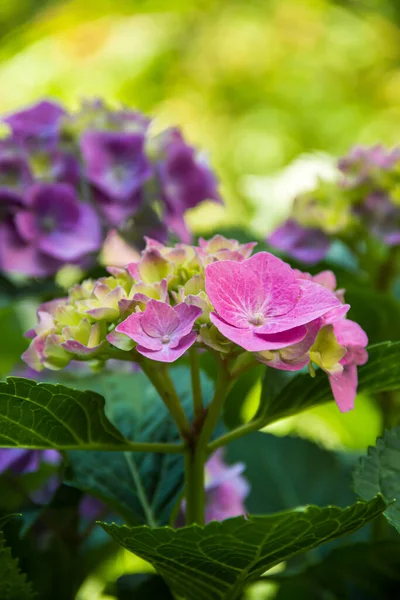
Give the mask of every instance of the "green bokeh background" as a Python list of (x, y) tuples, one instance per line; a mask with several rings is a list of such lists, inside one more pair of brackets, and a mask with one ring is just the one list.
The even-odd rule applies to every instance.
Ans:
[(45, 95), (61, 99), (73, 108), (84, 98), (98, 96), (137, 107), (155, 117), (155, 128), (173, 124), (180, 125), (189, 139), (207, 152), (221, 179), (226, 208), (206, 207), (197, 212), (191, 221), (197, 229), (214, 229), (216, 225), (253, 224), (259, 233), (269, 230), (286, 209), (290, 190), (277, 195), (271, 189), (271, 178), (300, 154), (318, 151), (335, 155), (345, 152), (353, 143), (397, 143), (400, 118), (400, 3), (395, 0), (76, 0), (65, 2), (50, 0), (2, 0), (0, 8), (0, 111), (12, 110)]
[[(61, 100), (75, 109), (83, 98), (103, 97), (111, 103), (124, 103), (153, 115), (155, 129), (178, 124), (190, 141), (206, 152), (219, 176), (226, 207), (207, 205), (194, 210), (188, 219), (195, 230), (205, 232), (227, 227), (245, 226), (262, 236), (287, 212), (298, 183), (308, 171), (309, 162), (329, 168), (330, 157), (344, 153), (355, 143), (396, 145), (400, 136), (400, 3), (396, 0), (197, 0), (1, 0), (0, 5), (0, 112), (10, 111), (46, 96)], [(358, 398), (355, 412), (341, 416), (334, 405), (316, 409), (277, 427), (275, 434), (294, 430), (333, 448), (344, 447), (361, 450), (374, 441), (380, 429), (379, 417), (372, 399)], [(132, 569), (135, 559), (122, 551), (118, 561), (114, 560), (91, 579), (79, 596), (80, 600), (103, 598), (102, 581)], [(246, 410), (252, 414), (258, 386), (251, 392)], [(301, 155), (309, 156), (296, 168), (287, 167)]]

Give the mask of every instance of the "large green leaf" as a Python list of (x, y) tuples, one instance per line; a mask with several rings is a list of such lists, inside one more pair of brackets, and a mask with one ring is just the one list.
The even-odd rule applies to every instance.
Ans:
[[(0, 529), (0, 596), (1, 600), (31, 600), (34, 596), (31, 586), (26, 580), (26, 576), (20, 572), (18, 562), (12, 555), (10, 548), (6, 546), (5, 539), (2, 531)], [(7, 517), (0, 520), (0, 528), (5, 524)]]
[(73, 390), (61, 385), (39, 383), (23, 378), (10, 377), (4, 382), (0, 382), (0, 447), (17, 447), (37, 449), (51, 448), (61, 450), (77, 448), (90, 450), (103, 448), (108, 450), (129, 449), (130, 445), (121, 434), (107, 419), (104, 413), (104, 399), (96, 393)]
[(245, 501), (246, 508), (250, 514), (263, 514), (280, 511), (301, 505), (312, 504), (323, 506), (330, 504), (345, 506), (356, 500), (355, 495), (351, 490), (351, 462), (355, 463), (356, 457), (345, 455), (349, 460), (345, 461), (343, 455), (328, 451), (307, 440), (289, 436), (281, 437), (261, 432), (254, 432), (232, 442), (226, 447), (225, 458), (229, 463), (243, 462), (245, 466), (244, 476), (250, 482), (250, 492)]
[(390, 523), (400, 532), (400, 426), (390, 431), (386, 431), (383, 437), (378, 439), (375, 447), (368, 448), (368, 455), (361, 459), (354, 472), (354, 489), (361, 498), (369, 500), (379, 492), (389, 502), (395, 499), (397, 501), (390, 505), (384, 513)]
[(321, 508), (310, 506), (268, 516), (239, 517), (221, 522), (213, 522), (203, 527), (195, 525), (176, 530), (168, 527), (153, 529), (144, 526), (132, 527), (102, 524), (105, 530), (126, 548), (152, 564), (176, 594), (188, 600), (233, 600), (238, 598), (247, 584), (261, 576), (269, 568), (293, 556), (336, 538), (353, 532), (382, 513), (386, 506), (385, 502), (379, 497), (368, 503), (357, 503), (343, 510), (336, 507)]
[[(271, 373), (272, 369), (267, 368), (264, 380), (259, 412), (263, 419), (264, 426), (282, 418), (290, 416), (317, 405), (333, 400), (332, 394), (327, 375), (321, 371), (317, 372), (316, 377), (311, 378), (309, 374), (300, 374), (293, 377), (275, 396), (269, 392), (269, 378), (273, 386), (276, 375)], [(374, 392), (400, 389), (400, 342), (385, 342), (369, 347), (369, 359), (366, 364), (358, 368), (359, 380), (358, 392)]]
[[(131, 523), (145, 523), (152, 525), (167, 523), (173, 508), (183, 489), (184, 467), (182, 454), (170, 454), (119, 452), (96, 452), (84, 453), (76, 451), (68, 453), (70, 467), (67, 473), (67, 482), (98, 497), (110, 505)], [(106, 415), (120, 429), (127, 439), (137, 442), (179, 442), (179, 434), (170, 414), (154, 388), (150, 385), (142, 372), (127, 374), (97, 376), (91, 380), (86, 379), (81, 385), (92, 387), (103, 394), (106, 399)], [(192, 417), (192, 400), (190, 370), (185, 367), (179, 367), (171, 370), (171, 375), (182, 404), (188, 416)], [(202, 377), (202, 387), (205, 404), (211, 399), (212, 386), (208, 378)]]

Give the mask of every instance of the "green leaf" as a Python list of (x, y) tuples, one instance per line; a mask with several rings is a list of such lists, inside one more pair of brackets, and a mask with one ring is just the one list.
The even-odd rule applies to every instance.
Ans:
[(50, 449), (65, 450), (74, 448), (85, 449), (105, 449), (110, 450), (129, 449), (129, 444), (120, 433), (107, 419), (104, 413), (104, 398), (93, 392), (84, 392), (70, 389), (62, 385), (35, 382), (27, 379), (11, 377), (4, 382), (0, 382), (0, 447), (16, 447), (36, 449)]
[[(331, 389), (327, 375), (321, 371), (317, 372), (316, 377), (311, 378), (309, 374), (299, 374), (293, 377), (285, 387), (276, 395), (270, 395), (268, 387), (270, 378), (274, 380), (275, 375), (271, 373), (272, 369), (267, 368), (266, 371), (260, 403), (259, 413), (263, 418), (265, 425), (300, 412), (312, 407), (333, 400)], [(399, 367), (400, 355), (400, 342), (385, 342), (368, 347), (369, 359), (366, 364), (358, 368), (359, 380), (358, 392), (374, 392), (400, 389), (400, 371)]]
[[(246, 467), (243, 474), (250, 484), (250, 492), (245, 501), (246, 508), (250, 514), (263, 514), (280, 511), (301, 505), (312, 504), (322, 506), (332, 503), (341, 506), (345, 506), (355, 501), (355, 496), (351, 489), (351, 467), (338, 453), (330, 452), (305, 439), (287, 436), (281, 437), (261, 432), (253, 432), (228, 444), (225, 449), (225, 459), (230, 463), (243, 462)], [(353, 465), (356, 459), (346, 454), (346, 458), (353, 458)]]
[(368, 500), (379, 492), (390, 503), (393, 499), (398, 501), (388, 506), (385, 515), (388, 520), (396, 529), (400, 534), (400, 427), (396, 428), (385, 432), (383, 438), (378, 438), (375, 447), (369, 447), (367, 456), (362, 458), (354, 471), (353, 479), (355, 492), (363, 499)]
[(400, 302), (392, 295), (361, 287), (346, 286), (346, 300), (351, 306), (348, 315), (349, 318), (357, 322), (367, 333), (370, 343), (375, 343), (382, 342), (389, 339), (395, 341), (400, 340)]
[[(182, 454), (170, 454), (119, 452), (112, 453), (102, 452), (83, 453), (79, 451), (68, 452), (70, 467), (67, 472), (67, 483), (98, 497), (111, 506), (131, 523), (146, 523), (153, 526), (167, 523), (171, 513), (183, 489), (184, 467)], [(91, 380), (86, 379), (81, 385), (93, 387), (106, 397), (106, 415), (123, 433), (127, 439), (137, 442), (179, 442), (179, 434), (170, 414), (156, 391), (142, 372), (127, 374), (97, 376)], [(190, 370), (185, 367), (171, 368), (171, 375), (184, 409), (190, 418), (192, 415), (192, 400)], [(208, 378), (202, 376), (202, 388), (205, 405), (212, 397), (212, 385)]]
[[(12, 555), (10, 548), (6, 546), (5, 539), (2, 531), (0, 531), (0, 596), (1, 600), (31, 600), (34, 596), (31, 586), (26, 580), (26, 576), (20, 572), (18, 562)], [(10, 517), (6, 517), (0, 520), (1, 528)]]
[(261, 576), (269, 568), (295, 555), (347, 534), (351, 533), (379, 515), (385, 510), (386, 503), (379, 497), (368, 503), (357, 503), (343, 510), (336, 507), (319, 508), (314, 506), (302, 507), (289, 511), (267, 516), (238, 517), (221, 522), (213, 522), (203, 527), (195, 525), (176, 530), (168, 527), (153, 529), (144, 526), (132, 528), (102, 523), (103, 528), (123, 546), (153, 565), (174, 592), (188, 600), (233, 600), (238, 598), (247, 584)]

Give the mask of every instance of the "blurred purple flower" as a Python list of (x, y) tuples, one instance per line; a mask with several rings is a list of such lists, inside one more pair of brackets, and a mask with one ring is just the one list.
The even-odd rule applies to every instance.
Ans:
[(368, 195), (362, 204), (355, 206), (354, 211), (357, 216), (363, 220), (371, 232), (389, 246), (395, 246), (400, 244), (400, 208), (392, 203), (385, 193), (375, 192)]
[(55, 102), (44, 100), (25, 109), (5, 116), (2, 120), (9, 125), (16, 139), (24, 141), (32, 137), (36, 137), (46, 139), (53, 137), (59, 132), (61, 118), (66, 114), (65, 109)]
[[(249, 484), (243, 475), (245, 468), (244, 463), (236, 463), (232, 465), (227, 465), (223, 460), (223, 450), (219, 448), (210, 458), (206, 463), (205, 472), (205, 522), (220, 521), (237, 516), (246, 515), (246, 510), (244, 502), (249, 493), (250, 489)], [(185, 504), (185, 500), (182, 501), (181, 510), (176, 524), (179, 528), (184, 525)]]
[(145, 182), (151, 175), (151, 167), (144, 150), (145, 136), (141, 133), (136, 133), (105, 131), (88, 131), (81, 138), (80, 145), (86, 167), (86, 171), (89, 181), (93, 184), (105, 195), (123, 204), (131, 204), (131, 200), (137, 193)]
[(8, 271), (23, 272), (32, 276), (37, 276), (49, 274), (66, 262), (74, 262), (91, 252), (98, 250), (101, 244), (101, 229), (98, 217), (93, 208), (88, 204), (80, 203), (73, 188), (65, 184), (36, 184), (30, 187), (25, 197), (25, 206), (17, 212), (14, 218), (0, 224), (0, 267)]
[(9, 471), (19, 475), (25, 473), (33, 472), (38, 470), (41, 462), (56, 465), (60, 462), (61, 458), (60, 454), (54, 450), (31, 450), (16, 448), (2, 448), (0, 451), (0, 474)]
[(321, 230), (314, 228), (305, 228), (292, 219), (288, 219), (283, 225), (279, 227), (268, 237), (268, 241), (273, 248), (283, 251), (288, 255), (306, 264), (313, 264), (317, 263), (325, 257), (329, 250), (330, 244), (328, 236)]
[(182, 216), (185, 211), (196, 206), (204, 200), (213, 200), (220, 203), (221, 198), (218, 192), (218, 184), (217, 179), (205, 160), (196, 153), (195, 149), (188, 145), (178, 129), (171, 129), (160, 135), (158, 141), (158, 147), (159, 159), (156, 164), (161, 186), (161, 193), (166, 205), (166, 219), (170, 228), (185, 241), (189, 241)]
[(356, 146), (344, 157), (338, 161), (338, 169), (348, 177), (343, 182), (345, 187), (359, 185), (367, 180), (372, 176), (379, 173), (379, 170), (387, 171), (393, 168), (400, 160), (400, 148), (395, 148), (391, 150), (387, 150), (383, 145), (376, 145), (371, 147)]

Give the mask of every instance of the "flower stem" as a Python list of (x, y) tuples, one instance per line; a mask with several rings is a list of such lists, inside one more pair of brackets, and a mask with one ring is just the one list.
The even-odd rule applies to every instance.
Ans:
[(186, 433), (190, 430), (190, 426), (168, 371), (164, 365), (145, 359), (139, 362), (140, 366), (159, 394), (174, 419), (183, 440), (186, 440)]
[(189, 352), (190, 360), (191, 374), (192, 394), (193, 398), (194, 414), (195, 418), (200, 418), (203, 413), (203, 407), (202, 394), (200, 372), (199, 360), (198, 351), (193, 345)]
[(208, 452), (212, 452), (219, 448), (224, 446), (233, 441), (245, 435), (254, 431), (258, 431), (264, 427), (268, 424), (263, 418), (257, 418), (236, 428), (221, 436), (212, 442), (207, 445)]
[(207, 415), (200, 433), (197, 444), (198, 448), (205, 450), (221, 415), (224, 402), (228, 394), (230, 387), (230, 377), (225, 365), (222, 360), (219, 366), (219, 370), (214, 394), (213, 398), (207, 410)]
[(204, 525), (205, 493), (204, 486), (205, 458), (205, 453), (201, 448), (195, 447), (187, 447), (185, 454), (185, 488), (186, 510), (186, 526), (195, 523), (200, 525)]

